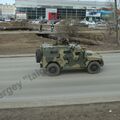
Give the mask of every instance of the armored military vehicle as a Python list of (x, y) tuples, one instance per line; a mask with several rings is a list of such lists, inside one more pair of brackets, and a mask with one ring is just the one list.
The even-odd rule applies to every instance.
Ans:
[(88, 71), (88, 73), (95, 74), (100, 72), (101, 68), (104, 64), (102, 57), (100, 54), (90, 51), (86, 50), (85, 48), (81, 48), (80, 45), (76, 44), (69, 44), (63, 45), (57, 44), (59, 45), (46, 44), (42, 44), (39, 49), (36, 50), (36, 62), (41, 64), (40, 65), (40, 66), (45, 69), (46, 73), (51, 76), (59, 75), (62, 70), (67, 69), (84, 69)]

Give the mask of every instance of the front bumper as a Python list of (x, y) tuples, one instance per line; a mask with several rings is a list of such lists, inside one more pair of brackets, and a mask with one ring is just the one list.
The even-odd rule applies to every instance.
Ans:
[(104, 66), (104, 61), (102, 59), (100, 62), (101, 67), (102, 66)]
[(43, 64), (41, 62), (40, 64), (40, 68), (43, 68)]

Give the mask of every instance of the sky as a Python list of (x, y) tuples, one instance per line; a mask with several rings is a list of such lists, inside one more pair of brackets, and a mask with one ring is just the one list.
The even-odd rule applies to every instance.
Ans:
[(14, 4), (15, 2), (15, 0), (0, 0), (0, 4), (7, 4), (5, 3), (10, 4)]
[[(10, 4), (14, 4), (15, 2), (15, 0), (0, 0), (0, 4), (7, 4), (5, 3)], [(96, 0), (99, 1), (107, 1), (105, 0)], [(88, 1), (92, 1), (90, 0), (85, 0)], [(52, 1), (53, 0), (51, 0), (51, 1)]]

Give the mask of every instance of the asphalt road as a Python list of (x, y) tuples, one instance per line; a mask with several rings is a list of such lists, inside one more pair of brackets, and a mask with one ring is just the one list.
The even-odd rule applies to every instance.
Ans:
[(63, 71), (61, 75), (56, 77), (50, 77), (44, 74), (39, 68), (39, 64), (36, 64), (35, 59), (34, 57), (30, 57), (8, 58), (0, 58), (0, 108), (29, 107), (58, 105), (71, 104), (80, 104), (89, 103), (100, 102), (119, 101), (120, 99), (120, 53), (115, 53), (113, 54), (105, 54), (103, 55), (105, 63), (105, 65), (99, 74), (89, 74), (83, 71)]

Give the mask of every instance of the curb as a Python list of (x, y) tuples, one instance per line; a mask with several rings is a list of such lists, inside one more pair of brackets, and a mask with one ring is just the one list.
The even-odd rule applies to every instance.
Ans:
[(96, 51), (97, 53), (104, 54), (116, 53), (120, 53), (120, 50), (110, 50), (108, 51)]
[[(15, 55), (0, 55), (0, 58), (12, 58), (25, 57), (35, 57), (35, 54), (17, 54)], [(116, 53), (120, 53), (120, 50), (111, 50), (109, 51), (96, 51), (97, 53), (104, 54)]]
[(35, 57), (35, 54), (17, 54), (15, 55), (0, 55), (0, 58), (12, 58), (25, 57)]

